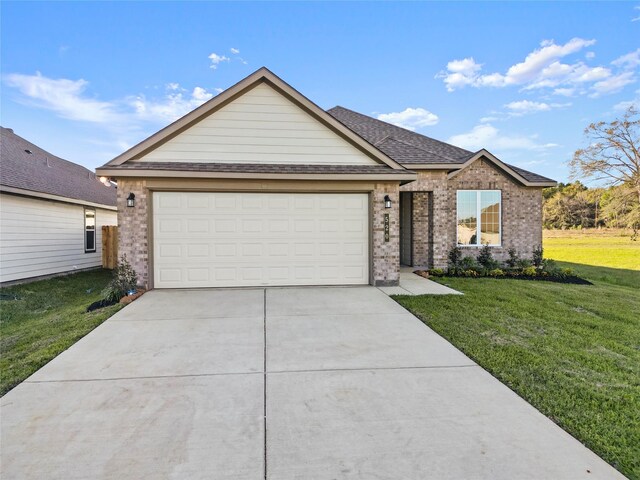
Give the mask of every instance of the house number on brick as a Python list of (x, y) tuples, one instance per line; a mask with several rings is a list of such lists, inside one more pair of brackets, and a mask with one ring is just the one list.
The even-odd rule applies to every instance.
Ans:
[(384, 240), (385, 242), (389, 242), (390, 234), (390, 229), (389, 214), (384, 214)]

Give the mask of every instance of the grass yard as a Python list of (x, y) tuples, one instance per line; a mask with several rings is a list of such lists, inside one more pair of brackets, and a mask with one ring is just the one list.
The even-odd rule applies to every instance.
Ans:
[(542, 412), (627, 476), (640, 480), (640, 265), (637, 261), (640, 244), (623, 238), (601, 236), (591, 239), (584, 234), (576, 242), (570, 236), (545, 242), (545, 255), (574, 268), (594, 283), (593, 287), (518, 280), (491, 279), (443, 278), (437, 280), (463, 292), (465, 296), (397, 296), (398, 301)]
[(69, 347), (120, 309), (121, 305), (108, 307), (86, 314), (87, 306), (101, 298), (100, 292), (111, 279), (111, 272), (104, 270), (96, 270), (0, 289), (0, 396), (4, 394)]

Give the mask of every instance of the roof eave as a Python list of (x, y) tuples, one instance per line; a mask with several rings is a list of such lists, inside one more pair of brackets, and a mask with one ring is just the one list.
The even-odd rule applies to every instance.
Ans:
[(40, 199), (56, 201), (58, 202), (72, 204), (86, 206), (108, 210), (117, 211), (117, 206), (88, 201), (86, 200), (78, 199), (52, 194), (41, 192), (2, 185), (0, 185), (0, 193), (4, 193)]
[(374, 180), (390, 182), (402, 182), (406, 183), (417, 179), (417, 173), (407, 171), (399, 173), (285, 173), (239, 172), (191, 171), (181, 170), (139, 169), (124, 169), (101, 167), (97, 169), (98, 175), (115, 178), (143, 177), (156, 178), (223, 178), (234, 179), (238, 178), (245, 179), (286, 180), (338, 180), (351, 181), (356, 180), (369, 181)]

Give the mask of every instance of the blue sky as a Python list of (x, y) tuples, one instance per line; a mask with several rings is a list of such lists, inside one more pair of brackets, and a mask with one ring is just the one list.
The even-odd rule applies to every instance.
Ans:
[(340, 105), (408, 127), (426, 135), (474, 150), (485, 147), (503, 160), (563, 181), (568, 179), (566, 163), (575, 149), (586, 144), (582, 131), (590, 122), (613, 119), (640, 96), (640, 2), (430, 3), (318, 3), (92, 2), (46, 3), (2, 1), (1, 8), (1, 124), (55, 154), (94, 169), (262, 66), (266, 66), (323, 108)]

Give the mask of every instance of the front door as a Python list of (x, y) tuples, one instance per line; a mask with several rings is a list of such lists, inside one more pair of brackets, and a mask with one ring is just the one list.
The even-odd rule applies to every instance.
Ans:
[(403, 265), (412, 265), (412, 192), (400, 192), (400, 263)]

